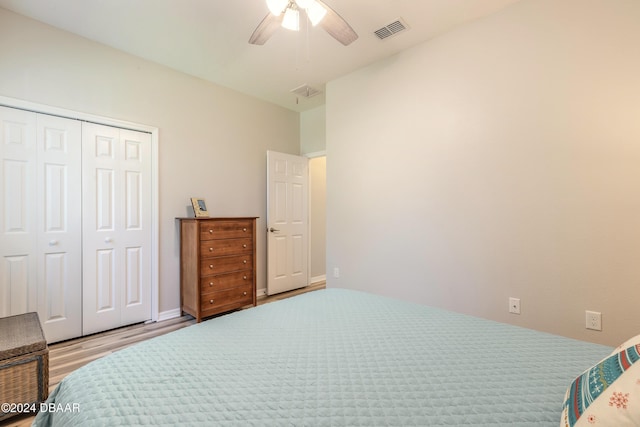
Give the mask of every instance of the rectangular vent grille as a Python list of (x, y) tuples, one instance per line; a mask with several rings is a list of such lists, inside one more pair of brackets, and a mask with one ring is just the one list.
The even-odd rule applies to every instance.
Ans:
[(401, 17), (399, 19), (373, 32), (378, 38), (382, 40), (397, 34), (409, 28), (406, 23)]
[(323, 92), (310, 86), (306, 84), (303, 85), (298, 87), (290, 91), (295, 94), (306, 98), (310, 98), (319, 94)]

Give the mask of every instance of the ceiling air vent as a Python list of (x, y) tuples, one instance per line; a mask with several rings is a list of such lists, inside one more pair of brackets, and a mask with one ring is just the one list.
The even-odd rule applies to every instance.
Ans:
[(373, 32), (377, 37), (382, 40), (395, 35), (408, 29), (408, 26), (405, 21), (401, 18), (400, 18), (395, 21)]
[(306, 98), (310, 98), (317, 95), (321, 93), (321, 91), (310, 86), (306, 84), (303, 85), (291, 90), (291, 92), (295, 94)]

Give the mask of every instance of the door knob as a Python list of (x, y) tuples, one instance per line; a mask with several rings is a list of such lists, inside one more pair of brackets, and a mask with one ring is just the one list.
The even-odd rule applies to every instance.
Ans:
[(59, 242), (56, 240), (50, 240), (49, 242), (49, 246), (54, 246), (58, 244)]
[(104, 239), (104, 242), (106, 243), (110, 243), (114, 240), (110, 237), (108, 237)]
[(272, 227), (267, 230), (270, 232), (278, 232), (281, 231)]

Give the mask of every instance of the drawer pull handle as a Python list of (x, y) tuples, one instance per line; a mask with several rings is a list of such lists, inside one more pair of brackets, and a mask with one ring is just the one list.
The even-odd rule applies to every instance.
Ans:
[(209, 282), (209, 286), (212, 287), (214, 283), (213, 282)]
[(245, 244), (243, 244), (243, 248), (247, 248), (247, 245)]
[(213, 264), (210, 264), (209, 267), (211, 269), (215, 268), (214, 267)]
[(243, 264), (247, 264), (247, 260), (243, 260)]
[(243, 228), (243, 230), (241, 231), (246, 232), (247, 230), (247, 228)]
[(244, 293), (243, 291), (243, 296), (246, 296), (247, 295), (246, 290)]
[(210, 304), (214, 304), (214, 300), (212, 299), (208, 302), (210, 302)]
[(243, 276), (243, 280), (247, 280), (247, 276), (245, 276), (247, 275)]
[(209, 229), (209, 233), (212, 234), (213, 233), (213, 229)]
[(209, 252), (213, 252), (213, 248), (210, 247), (209, 250)]

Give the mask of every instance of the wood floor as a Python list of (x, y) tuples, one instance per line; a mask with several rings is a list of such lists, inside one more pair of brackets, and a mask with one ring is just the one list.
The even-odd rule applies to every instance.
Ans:
[[(90, 362), (139, 342), (177, 330), (195, 323), (195, 318), (186, 315), (181, 317), (161, 322), (145, 324), (138, 324), (84, 337), (53, 344), (49, 346), (49, 391), (52, 392), (58, 384), (66, 375)], [(258, 298), (258, 305), (264, 304), (294, 296), (299, 294), (326, 288), (324, 281), (304, 288), (272, 296)], [(35, 417), (21, 417), (17, 416), (0, 423), (0, 427), (23, 427), (30, 426)]]

